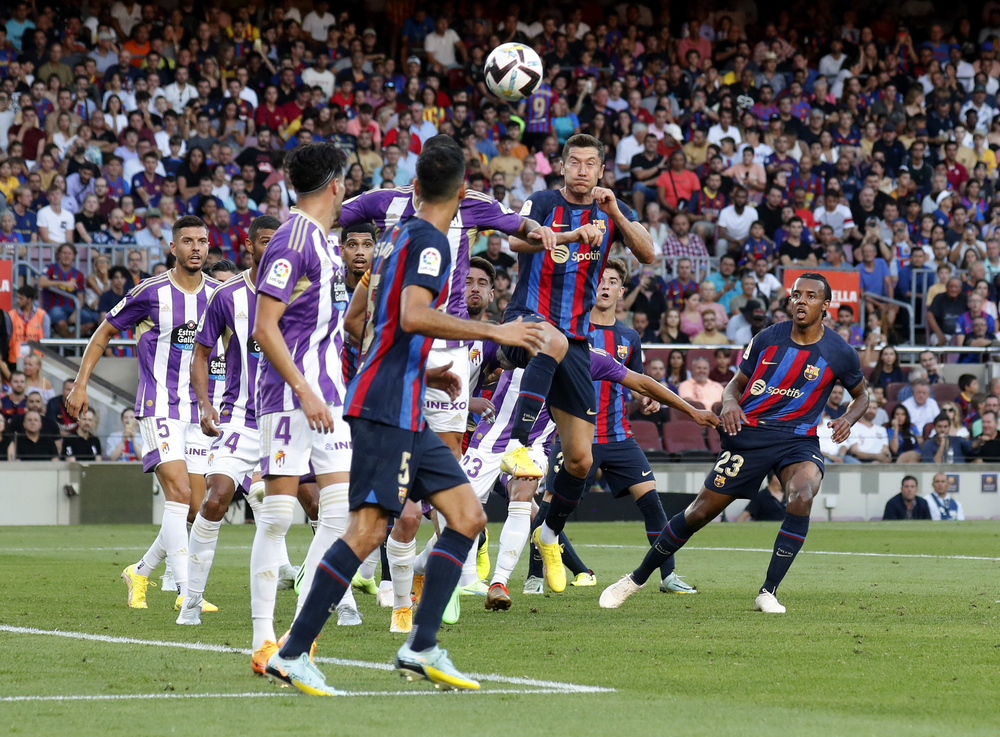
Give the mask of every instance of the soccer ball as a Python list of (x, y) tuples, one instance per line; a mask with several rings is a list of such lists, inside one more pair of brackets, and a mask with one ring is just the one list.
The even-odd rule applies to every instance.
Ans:
[(543, 68), (541, 60), (535, 51), (529, 47), (518, 43), (505, 43), (494, 49), (488, 58), (484, 69), (487, 88), (496, 96), (512, 102), (516, 102), (530, 96), (537, 88), (543, 76)]

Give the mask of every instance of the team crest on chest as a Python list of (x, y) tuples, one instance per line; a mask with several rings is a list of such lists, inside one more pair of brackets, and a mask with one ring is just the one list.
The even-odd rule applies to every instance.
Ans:
[(804, 374), (805, 378), (810, 381), (813, 381), (819, 378), (820, 372), (819, 367), (810, 364), (805, 367)]
[(603, 233), (607, 233), (607, 224), (605, 220), (601, 219), (597, 219), (589, 223), (594, 225)]
[(618, 359), (621, 361), (625, 361), (628, 357), (629, 347), (626, 345), (618, 345), (616, 349)]

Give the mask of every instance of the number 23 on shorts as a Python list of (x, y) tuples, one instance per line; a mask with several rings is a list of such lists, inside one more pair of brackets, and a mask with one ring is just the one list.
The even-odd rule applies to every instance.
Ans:
[(729, 451), (723, 451), (720, 455), (714, 469), (716, 473), (725, 475), (730, 478), (735, 478), (741, 469), (745, 460), (743, 456), (738, 454), (733, 454)]

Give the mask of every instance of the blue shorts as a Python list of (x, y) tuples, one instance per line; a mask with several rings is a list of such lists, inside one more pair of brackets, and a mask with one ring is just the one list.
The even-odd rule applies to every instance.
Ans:
[[(76, 311), (73, 306), (61, 307), (58, 306), (50, 308), (47, 312), (53, 325), (64, 321), (68, 322)], [(80, 310), (80, 316), (79, 324), (83, 325), (88, 324), (96, 324), (99, 320), (99, 314), (83, 306)]]
[(705, 488), (718, 493), (751, 499), (756, 495), (763, 481), (771, 470), (778, 475), (787, 466), (802, 462), (812, 462), (825, 475), (825, 465), (818, 438), (814, 436), (800, 436), (744, 426), (734, 437), (720, 432), (722, 450), (713, 469), (706, 478), (704, 484)]
[(415, 501), (423, 501), (436, 492), (468, 484), (468, 478), (451, 451), (435, 433), (428, 428), (416, 432), (355, 417), (345, 417), (351, 427), (352, 440), (358, 451), (352, 455), (349, 488), (350, 510), (369, 504), (380, 506), (394, 516), (399, 516), (407, 499)]
[(658, 197), (658, 192), (655, 186), (651, 187), (642, 183), (636, 183), (632, 185), (632, 190), (633, 194), (637, 193), (641, 193), (647, 201), (656, 202)]
[[(545, 402), (548, 407), (555, 408), (593, 424), (596, 424), (595, 396), (591, 374), (590, 344), (585, 340), (570, 339), (567, 352), (557, 367)], [(501, 348), (508, 361), (515, 366), (522, 368), (527, 366), (530, 356), (525, 349), (505, 346)], [(521, 316), (525, 322), (542, 322), (543, 318), (536, 315)]]
[[(615, 498), (628, 496), (631, 487), (654, 480), (652, 470), (644, 453), (632, 437), (627, 440), (593, 444), (592, 449), (593, 463), (587, 478), (585, 489), (589, 489), (595, 483), (598, 469), (603, 472), (603, 477)], [(547, 481), (548, 488), (552, 488), (554, 476), (562, 464), (561, 451), (561, 443), (557, 440), (553, 446), (550, 457)]]

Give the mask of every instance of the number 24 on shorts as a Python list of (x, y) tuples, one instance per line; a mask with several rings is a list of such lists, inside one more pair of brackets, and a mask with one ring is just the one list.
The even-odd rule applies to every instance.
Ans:
[(720, 455), (717, 463), (714, 468), (714, 471), (719, 474), (724, 474), (730, 478), (735, 478), (741, 469), (745, 460), (743, 456), (738, 454), (733, 454), (729, 451), (723, 451)]

